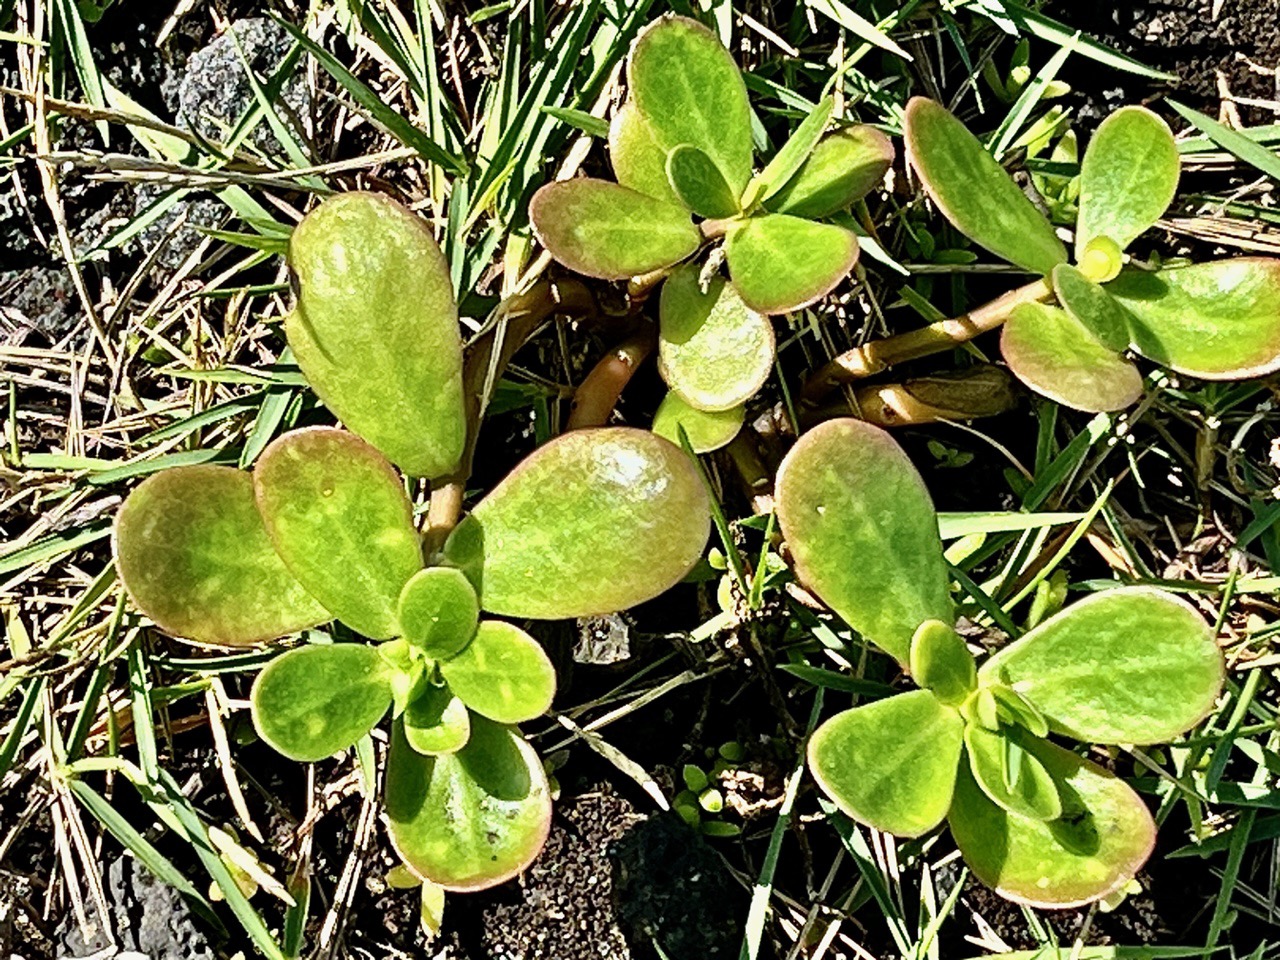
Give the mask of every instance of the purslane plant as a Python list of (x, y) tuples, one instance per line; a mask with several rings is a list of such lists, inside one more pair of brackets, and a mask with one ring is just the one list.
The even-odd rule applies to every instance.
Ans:
[(711, 526), (707, 494), (696, 468), (676, 446), (644, 430), (613, 428), (576, 431), (551, 441), (526, 458), (457, 525), (438, 553), (425, 555), (405, 483), (379, 445), (414, 476), (456, 472), (465, 450), (460, 338), (447, 270), (430, 235), (412, 215), (386, 198), (352, 193), (322, 203), (296, 229), (289, 252), (300, 290), (288, 333), (305, 372), (334, 411), (360, 424), (366, 438), (329, 426), (294, 430), (272, 442), (250, 472), (222, 466), (178, 467), (148, 477), (128, 498), (118, 514), (113, 542), (119, 575), (135, 605), (166, 632), (198, 642), (233, 646), (265, 642), (336, 620), (375, 643), (312, 643), (281, 654), (257, 676), (251, 696), (254, 725), (265, 742), (300, 762), (318, 760), (357, 744), (390, 712), (394, 720), (386, 772), (386, 812), (393, 843), (411, 870), (445, 889), (476, 889), (503, 881), (523, 869), (540, 850), (549, 826), (551, 796), (541, 763), (514, 725), (546, 712), (555, 691), (555, 673), (540, 644), (513, 623), (481, 619), (481, 612), (522, 619), (553, 619), (611, 613), (659, 595), (683, 577), (700, 557)]
[(954, 627), (955, 615), (934, 507), (922, 480), (905, 454), (884, 431), (857, 420), (832, 420), (806, 433), (782, 462), (776, 486), (777, 516), (799, 581), (864, 637), (893, 656), (922, 688), (847, 710), (823, 722), (809, 741), (809, 760), (815, 780), (840, 809), (859, 822), (896, 835), (918, 837), (945, 821), (973, 874), (1009, 899), (1049, 908), (1079, 905), (1107, 896), (1128, 881), (1150, 856), (1156, 825), (1141, 798), (1115, 774), (1048, 739), (1049, 734), (1107, 746), (1166, 743), (1207, 716), (1222, 690), (1224, 662), (1207, 623), (1189, 604), (1167, 592), (1144, 587), (1115, 588), (1067, 606), (978, 666)]

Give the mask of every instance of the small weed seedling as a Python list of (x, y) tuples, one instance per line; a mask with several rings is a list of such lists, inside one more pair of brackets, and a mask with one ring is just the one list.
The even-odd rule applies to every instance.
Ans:
[[(855, 232), (828, 219), (840, 215), (881, 181), (894, 156), (889, 139), (871, 127), (857, 125), (827, 132), (834, 100), (824, 97), (763, 170), (753, 175), (751, 112), (744, 80), (732, 58), (713, 33), (695, 20), (672, 16), (657, 21), (636, 38), (627, 64), (629, 99), (616, 113), (609, 132), (609, 151), (617, 182), (580, 178), (547, 184), (533, 196), (529, 215), (537, 236), (554, 258), (582, 275), (617, 280), (664, 273), (659, 305), (658, 363), (674, 397), (663, 417), (706, 421), (705, 438), (722, 437), (742, 422), (741, 406), (758, 391), (773, 368), (775, 341), (769, 315), (798, 309), (824, 296), (853, 269), (860, 250)], [(689, 260), (708, 242), (722, 239), (730, 280)], [(717, 419), (697, 418), (691, 411), (721, 414)]]
[(1099, 745), (1166, 743), (1205, 718), (1223, 687), (1224, 662), (1205, 621), (1190, 605), (1166, 592), (1145, 587), (1119, 588), (1092, 596), (1047, 619), (979, 667), (954, 628), (954, 612), (934, 508), (921, 478), (900, 448), (879, 428), (848, 419), (830, 421), (806, 433), (783, 461), (777, 480), (777, 515), (800, 581), (857, 631), (898, 660), (922, 688), (844, 711), (823, 723), (809, 740), (809, 760), (815, 779), (841, 810), (862, 823), (899, 836), (918, 837), (947, 820), (961, 853), (978, 878), (1012, 900), (1045, 907), (1075, 906), (1106, 897), (1130, 880), (1152, 852), (1156, 825), (1140, 797), (1116, 775), (1047, 739), (1049, 733)]
[(514, 725), (545, 713), (555, 692), (555, 669), (537, 641), (511, 622), (481, 619), (481, 611), (506, 617), (554, 619), (604, 614), (656, 597), (683, 577), (700, 557), (711, 526), (706, 490), (692, 461), (677, 447), (649, 432), (624, 428), (585, 429), (556, 438), (527, 457), (456, 526), (437, 554), (425, 555), (404, 480), (390, 461), (412, 476), (441, 477), (461, 469), (466, 440), (460, 340), (447, 267), (429, 233), (414, 216), (387, 198), (349, 193), (321, 204), (294, 232), (289, 255), (300, 289), (287, 334), (303, 371), (327, 405), (360, 435), (331, 427), (300, 428), (275, 439), (249, 472), (213, 465), (175, 467), (148, 478), (128, 497), (117, 518), (113, 548), (122, 580), (135, 604), (167, 633), (199, 642), (234, 646), (268, 641), (337, 620), (377, 644), (316, 642), (288, 651), (269, 663), (252, 686), (252, 716), (260, 737), (290, 759), (316, 761), (357, 744), (390, 712), (394, 718), (385, 779), (386, 814), (394, 844), (413, 873), (448, 890), (478, 889), (511, 878), (537, 855), (549, 830), (551, 799), (544, 767)]

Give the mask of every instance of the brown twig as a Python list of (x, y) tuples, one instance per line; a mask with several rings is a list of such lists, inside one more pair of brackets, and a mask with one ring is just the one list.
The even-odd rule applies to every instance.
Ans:
[(959, 371), (909, 379), (902, 382), (861, 386), (855, 391), (852, 403), (845, 401), (802, 412), (802, 425), (807, 428), (822, 421), (838, 417), (855, 416), (882, 427), (893, 427), (994, 416), (1012, 409), (1018, 403), (1013, 378), (1003, 368), (985, 364)]
[(656, 332), (652, 325), (647, 325), (611, 351), (596, 364), (576, 389), (566, 427), (570, 430), (601, 426), (606, 424), (623, 391), (639, 366), (655, 348), (657, 339)]

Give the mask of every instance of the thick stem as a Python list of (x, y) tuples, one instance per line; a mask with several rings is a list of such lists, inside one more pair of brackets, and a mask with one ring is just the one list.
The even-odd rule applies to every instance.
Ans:
[(1050, 286), (1043, 278), (1003, 295), (961, 316), (937, 322), (926, 327), (872, 342), (839, 355), (811, 376), (803, 390), (803, 399), (811, 406), (840, 384), (851, 382), (876, 374), (895, 364), (950, 349), (981, 334), (995, 329), (1004, 323), (1014, 308), (1022, 304), (1046, 300), (1052, 293)]
[(959, 372), (909, 379), (900, 383), (866, 385), (856, 389), (852, 403), (840, 402), (803, 412), (803, 424), (806, 428), (825, 420), (839, 417), (856, 416), (868, 422), (885, 427), (971, 419), (1001, 414), (1018, 403), (1013, 380), (1006, 371), (993, 365), (980, 365)]
[(606, 424), (624, 389), (636, 370), (656, 346), (656, 330), (648, 324), (643, 330), (629, 338), (600, 360), (581, 383), (575, 392), (566, 428), (570, 430), (602, 426)]

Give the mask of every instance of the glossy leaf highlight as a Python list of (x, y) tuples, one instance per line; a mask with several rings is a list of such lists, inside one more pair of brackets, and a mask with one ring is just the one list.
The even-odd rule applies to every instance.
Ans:
[(827, 294), (851, 272), (858, 259), (859, 249), (856, 235), (842, 227), (781, 214), (767, 214), (748, 218), (731, 226), (726, 238), (725, 251), (733, 284), (748, 307), (765, 314), (788, 312), (809, 305)]
[(431, 567), (420, 571), (405, 583), (398, 600), (398, 618), (405, 638), (430, 659), (444, 659), (455, 655), (467, 645), (475, 633), (479, 618), (479, 602), (472, 584), (460, 570), (448, 567)]

